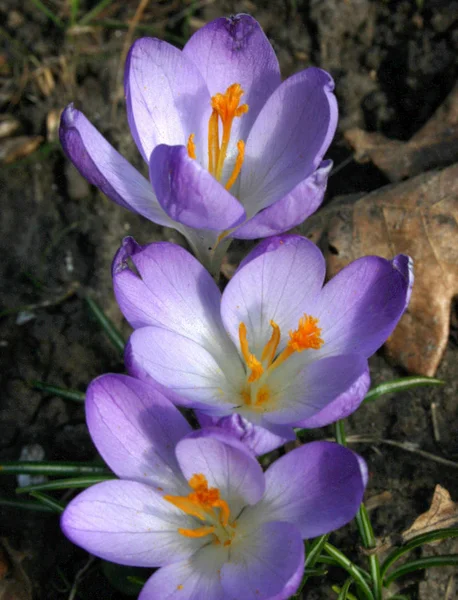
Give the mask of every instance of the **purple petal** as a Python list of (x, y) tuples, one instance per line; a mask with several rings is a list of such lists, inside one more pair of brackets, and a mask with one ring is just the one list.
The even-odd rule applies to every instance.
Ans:
[(134, 43), (127, 57), (124, 82), (129, 124), (136, 143), (146, 162), (149, 163), (152, 151), (159, 144), (173, 145), (186, 143), (191, 133), (196, 134), (196, 141), (200, 141), (206, 129), (207, 123), (211, 109), (208, 89), (199, 71), (192, 62), (180, 51), (166, 42), (151, 38), (141, 38)]
[[(139, 246), (132, 237), (127, 237), (114, 258), (112, 270), (116, 299), (125, 317), (134, 328), (155, 325), (174, 331), (203, 345), (216, 341), (216, 345), (224, 345), (228, 340), (223, 328), (220, 313), (221, 293), (211, 276), (191, 254), (175, 244), (164, 242), (150, 244), (146, 246)], [(130, 269), (131, 260), (137, 272)]]
[(234, 600), (226, 594), (222, 587), (220, 579), (220, 570), (227, 557), (227, 550), (212, 543), (201, 549), (188, 560), (171, 564), (160, 569), (147, 581), (140, 594), (138, 600)]
[(175, 447), (179, 440), (192, 431), (191, 427), (175, 406), (152, 386), (127, 376), (107, 374), (98, 378), (91, 383), (86, 394), (86, 417), (90, 435), (103, 459), (119, 477), (131, 479), (153, 486), (161, 491), (165, 490), (169, 493), (176, 493), (177, 487), (183, 486), (183, 479), (175, 455)]
[(250, 239), (263, 238), (287, 231), (300, 224), (307, 218), (316, 211), (321, 204), (325, 193), (329, 174), (333, 165), (332, 161), (323, 161), (318, 169), (307, 178), (296, 186), (292, 191), (282, 198), (256, 214), (244, 224), (238, 227), (230, 236), (237, 239)]
[[(318, 413), (352, 385), (367, 369), (367, 360), (359, 355), (343, 355), (321, 359), (305, 365), (301, 368), (301, 362), (305, 359), (299, 354), (295, 354), (269, 375), (270, 400), (274, 408), (265, 414), (265, 418), (274, 423), (286, 425), (300, 422)], [(310, 350), (303, 353), (316, 352)]]
[[(339, 445), (328, 442), (312, 442), (290, 452), (273, 463), (266, 472), (266, 490), (263, 500), (253, 509), (249, 509), (255, 518), (261, 518), (265, 521), (277, 520), (293, 523), (300, 529), (303, 538), (310, 538), (325, 534), (341, 527), (353, 519), (361, 503), (364, 491), (364, 484), (359, 461), (353, 452)], [(250, 519), (249, 511), (245, 518)]]
[(214, 177), (195, 160), (190, 158), (184, 146), (177, 146), (159, 145), (153, 151), (150, 162), (150, 177), (160, 204), (166, 213), (174, 220), (191, 227), (221, 231), (231, 228), (243, 222), (245, 218), (245, 210), (238, 200), (223, 187)]
[(223, 292), (221, 308), (222, 319), (226, 329), (235, 344), (239, 347), (239, 325), (243, 321), (247, 328), (247, 337), (251, 352), (259, 357), (272, 332), (270, 321), (275, 321), (280, 328), (282, 339), (279, 350), (288, 337), (288, 330), (296, 330), (300, 318), (313, 306), (323, 284), (325, 273), (325, 261), (319, 249), (310, 241), (299, 236), (284, 236), (261, 243), (244, 261)]
[(222, 417), (213, 417), (201, 411), (197, 411), (196, 416), (202, 428), (209, 427), (217, 427), (234, 436), (242, 442), (256, 455), (263, 455), (283, 445), (288, 441), (293, 441), (296, 437), (295, 433), (288, 428), (288, 434), (283, 436), (278, 435), (260, 426), (254, 424), (238, 414)]
[(260, 210), (281, 199), (292, 191), (318, 168), (333, 138), (337, 123), (337, 105), (333, 90), (334, 85), (331, 76), (320, 69), (311, 67), (290, 77), (271, 95), (254, 124), (247, 140), (244, 167), (241, 172), (240, 195), (250, 217)]
[(316, 414), (295, 424), (296, 427), (301, 427), (309, 429), (325, 426), (347, 417), (357, 409), (365, 397), (370, 386), (370, 380), (369, 369), (367, 369), (348, 389), (328, 404)]
[(146, 179), (125, 159), (114, 149), (81, 112), (76, 110), (71, 103), (62, 114), (59, 135), (62, 146), (67, 156), (73, 163), (82, 175), (92, 184), (96, 186), (113, 201), (122, 206), (145, 217), (154, 222), (163, 226), (174, 227), (175, 225), (160, 206), (155, 196), (150, 182)]
[(215, 428), (195, 431), (179, 442), (176, 448), (176, 455), (184, 476), (188, 481), (194, 474), (201, 474), (205, 476), (210, 487), (215, 487), (219, 489), (221, 497), (228, 502), (231, 510), (232, 518), (235, 519), (244, 506), (254, 504), (259, 501), (263, 494), (265, 488), (264, 475), (260, 464), (244, 444), (231, 435)]
[(405, 309), (413, 281), (413, 276), (411, 260), (407, 256), (399, 255), (392, 262), (376, 256), (368, 256), (358, 259), (340, 271), (323, 289), (317, 305), (317, 312), (314, 316), (318, 317), (325, 345), (317, 352), (322, 356), (337, 354), (359, 353), (367, 357), (371, 356), (386, 340), (394, 329)]
[[(240, 381), (233, 382), (226, 378), (232, 374), (232, 362), (228, 358), (225, 362), (227, 369), (222, 368), (210, 352), (197, 343), (174, 332), (157, 327), (144, 327), (133, 332), (126, 349), (126, 362), (131, 375), (145, 379), (149, 377), (182, 398), (180, 404), (196, 408), (214, 409), (220, 416), (230, 413), (237, 390), (241, 389), (244, 376), (242, 365), (238, 363), (239, 370), (238, 377)], [(234, 350), (235, 360), (237, 356)]]
[(296, 576), (300, 567), (303, 573), (304, 563), (304, 545), (298, 528), (291, 523), (270, 522), (262, 525), (256, 530), (245, 534), (237, 530), (237, 536), (231, 548), (230, 560), (224, 564), (221, 570), (221, 580), (223, 588), (231, 598), (239, 598), (245, 600), (273, 600), (287, 600), (297, 588), (292, 589), (292, 582), (299, 584), (300, 579)]
[(74, 498), (66, 508), (61, 519), (61, 526), (64, 533), (71, 541), (93, 554), (110, 561), (126, 565), (150, 567), (171, 563), (191, 556), (205, 541), (188, 538), (178, 533), (178, 528), (191, 528), (195, 526), (194, 519), (175, 507), (164, 499), (149, 486), (131, 481), (114, 480), (97, 484), (87, 489)]
[(238, 82), (245, 93), (240, 102), (249, 104), (249, 112), (233, 122), (231, 140), (234, 144), (241, 139), (246, 140), (248, 133), (261, 109), (271, 94), (281, 83), (280, 70), (274, 50), (256, 20), (249, 15), (242, 14), (227, 18), (219, 18), (206, 25), (193, 35), (183, 49), (183, 53), (196, 64), (206, 82), (211, 96), (220, 93), (224, 93), (229, 86)]

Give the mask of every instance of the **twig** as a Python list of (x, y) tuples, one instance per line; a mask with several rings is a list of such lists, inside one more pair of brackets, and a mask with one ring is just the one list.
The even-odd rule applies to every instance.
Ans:
[(423, 457), (453, 468), (458, 469), (458, 463), (417, 448), (413, 444), (406, 442), (398, 442), (393, 440), (371, 437), (360, 436), (356, 435), (357, 436), (351, 436), (347, 438), (347, 443), (353, 444), (355, 443), (382, 444), (398, 448), (411, 453), (417, 454)]

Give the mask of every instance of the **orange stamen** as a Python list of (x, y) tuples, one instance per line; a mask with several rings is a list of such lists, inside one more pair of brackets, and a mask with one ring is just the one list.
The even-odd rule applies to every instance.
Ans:
[(271, 319), (270, 324), (273, 330), (272, 334), (270, 339), (264, 348), (261, 359), (263, 363), (267, 363), (267, 367), (269, 367), (273, 361), (279, 344), (281, 335), (279, 326)]
[(237, 143), (238, 154), (237, 156), (235, 165), (231, 175), (225, 185), (225, 189), (229, 190), (235, 182), (240, 173), (244, 161), (245, 151), (245, 144), (243, 140), (239, 140)]
[(187, 149), (188, 155), (191, 159), (196, 159), (196, 147), (194, 141), (195, 134), (191, 133), (188, 139), (187, 145)]
[(265, 405), (269, 400), (270, 398), (270, 391), (268, 387), (269, 386), (264, 386), (257, 392), (255, 406), (258, 407)]
[(179, 528), (178, 531), (182, 536), (193, 538), (201, 538), (213, 533), (215, 530), (215, 526), (205, 526), (195, 529), (189, 529)]
[(208, 169), (210, 173), (214, 176), (216, 175), (216, 166), (218, 162), (219, 156), (219, 137), (218, 114), (216, 110), (213, 110), (209, 120), (208, 131)]
[(317, 318), (304, 314), (304, 316), (300, 319), (298, 329), (294, 331), (289, 331), (290, 340), (289, 340), (288, 345), (292, 347), (294, 351), (301, 352), (305, 349), (319, 349), (324, 343), (323, 339), (320, 337), (322, 329), (317, 326), (318, 322), (318, 318)]
[(290, 338), (286, 347), (273, 363), (270, 367), (273, 369), (278, 367), (293, 354), (296, 352), (301, 352), (306, 349), (318, 349), (325, 343), (321, 337), (321, 328), (317, 327), (318, 319), (304, 313), (304, 316), (300, 319), (298, 328), (294, 331), (290, 330), (289, 333)]
[(239, 336), (241, 351), (247, 367), (251, 369), (251, 373), (248, 378), (248, 382), (251, 383), (259, 379), (263, 373), (264, 369), (260, 361), (256, 358), (254, 354), (250, 353), (247, 338), (247, 331), (246, 326), (242, 321), (239, 326)]

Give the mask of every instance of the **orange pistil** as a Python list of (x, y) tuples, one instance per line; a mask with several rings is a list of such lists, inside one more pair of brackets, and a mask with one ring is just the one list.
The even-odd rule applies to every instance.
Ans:
[[(230, 510), (226, 501), (220, 498), (220, 491), (216, 488), (209, 488), (207, 478), (202, 474), (196, 474), (189, 480), (189, 484), (193, 491), (187, 496), (177, 496), (167, 495), (163, 498), (187, 514), (196, 518), (203, 522), (215, 523), (211, 525), (207, 525), (194, 529), (189, 529), (179, 528), (178, 532), (185, 537), (196, 538), (204, 537), (211, 534), (214, 534), (217, 529), (218, 525), (224, 527), (228, 526), (230, 518)], [(219, 514), (215, 513), (215, 509), (219, 509)]]

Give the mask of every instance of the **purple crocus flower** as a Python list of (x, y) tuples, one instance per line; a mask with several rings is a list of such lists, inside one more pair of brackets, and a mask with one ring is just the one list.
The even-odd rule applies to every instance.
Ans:
[(62, 530), (73, 542), (99, 557), (119, 564), (161, 568), (150, 577), (140, 594), (139, 600), (163, 600), (175, 598), (182, 600), (286, 600), (298, 589), (304, 570), (304, 539), (328, 533), (348, 523), (356, 513), (363, 496), (366, 475), (364, 461), (348, 449), (328, 442), (315, 442), (296, 449), (276, 461), (264, 472), (250, 451), (234, 437), (218, 429), (192, 431), (182, 415), (157, 389), (143, 382), (121, 375), (104, 375), (89, 386), (86, 400), (87, 422), (93, 440), (103, 458), (120, 479), (107, 481), (90, 487), (71, 501), (62, 516)]
[[(129, 237), (115, 256), (113, 271), (115, 293), (121, 310), (134, 329), (126, 350), (126, 363), (130, 374), (143, 379), (151, 379), (167, 389), (167, 394), (175, 403), (197, 409), (216, 419), (238, 414), (256, 426), (267, 429), (282, 440), (294, 438), (293, 427), (321, 426), (345, 416), (357, 407), (368, 387), (367, 359), (381, 346), (394, 329), (408, 302), (413, 279), (410, 259), (400, 254), (391, 261), (375, 256), (364, 257), (350, 264), (324, 286), (325, 262), (320, 250), (311, 241), (296, 235), (284, 235), (264, 240), (246, 257), (222, 294), (207, 271), (185, 250), (169, 243), (155, 243), (141, 248)], [(129, 268), (130, 258), (136, 270)], [(254, 447), (256, 453), (267, 450)]]
[(201, 262), (216, 269), (232, 237), (247, 239), (265, 237), (291, 229), (315, 211), (322, 201), (332, 161), (322, 161), (336, 130), (337, 109), (331, 76), (318, 68), (308, 68), (281, 82), (279, 66), (273, 49), (259, 25), (251, 16), (242, 14), (229, 18), (220, 18), (208, 24), (192, 36), (182, 51), (161, 40), (150, 38), (139, 39), (133, 44), (126, 63), (125, 90), (129, 123), (133, 137), (149, 169), (150, 181), (146, 179), (115, 150), (73, 105), (68, 106), (62, 116), (60, 137), (65, 152), (82, 174), (115, 202), (161, 225), (173, 227), (185, 235)]

